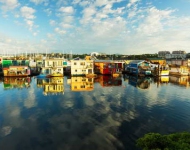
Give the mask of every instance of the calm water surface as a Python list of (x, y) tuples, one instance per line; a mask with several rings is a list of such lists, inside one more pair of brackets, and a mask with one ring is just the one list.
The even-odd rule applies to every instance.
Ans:
[(183, 78), (172, 77), (156, 79), (149, 78), (139, 79), (132, 77), (124, 76), (120, 78), (112, 78), (108, 76), (101, 76), (95, 79), (88, 79), (80, 77), (66, 77), (62, 78), (40, 79), (35, 77), (27, 78), (1, 78), (0, 87), (0, 149), (3, 150), (132, 150), (137, 149), (135, 145), (135, 140), (140, 137), (149, 132), (157, 132), (163, 134), (185, 131), (190, 131), (190, 98), (189, 77), (181, 77)]

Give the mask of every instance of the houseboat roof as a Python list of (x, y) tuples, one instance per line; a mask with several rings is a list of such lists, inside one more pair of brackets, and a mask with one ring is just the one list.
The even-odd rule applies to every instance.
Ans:
[(95, 63), (124, 63), (124, 61), (114, 60), (94, 60)]
[(128, 63), (130, 64), (138, 64), (144, 62), (150, 63), (148, 61), (144, 60), (133, 60)]

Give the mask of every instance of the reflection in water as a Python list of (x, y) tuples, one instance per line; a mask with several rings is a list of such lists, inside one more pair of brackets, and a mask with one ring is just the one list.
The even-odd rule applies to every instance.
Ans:
[(122, 85), (122, 81), (121, 77), (115, 77), (108, 75), (99, 75), (95, 80), (95, 82), (99, 82), (102, 87), (118, 86), (121, 86)]
[(142, 89), (147, 89), (151, 86), (150, 85), (152, 79), (149, 77), (139, 77), (139, 78), (135, 76), (130, 76), (128, 77), (129, 83), (129, 84), (135, 87)]
[(174, 76), (170, 76), (169, 78), (171, 83), (172, 83), (182, 86), (189, 87), (189, 76), (184, 76), (178, 77)]
[(37, 87), (42, 88), (43, 88), (43, 93), (44, 95), (53, 94), (64, 94), (64, 81), (63, 77), (52, 77), (50, 78), (37, 78)]
[[(105, 77), (101, 76), (97, 78), (76, 77), (66, 78), (48, 78), (40, 79), (31, 77), (30, 88), (25, 88), (21, 90), (13, 90), (10, 92), (3, 87), (0, 87), (0, 145), (1, 149), (12, 150), (38, 149), (42, 150), (63, 149), (74, 150), (72, 149), (83, 150), (102, 150), (102, 149), (117, 150), (136, 149), (135, 144), (136, 139), (146, 133), (151, 132), (157, 132), (165, 134), (180, 131), (190, 131), (190, 104), (189, 100), (190, 94), (186, 88), (172, 84), (164, 84), (167, 86), (157, 86), (157, 83), (166, 82), (165, 79), (139, 78), (128, 77), (124, 80), (121, 78)], [(64, 92), (64, 94), (49, 94), (45, 97), (42, 93), (42, 89), (48, 93)], [(128, 82), (128, 86), (124, 87), (121, 85)], [(85, 88), (81, 88), (81, 85), (85, 85)], [(62, 85), (59, 90), (58, 85)], [(49, 85), (56, 85), (52, 87)], [(82, 92), (86, 90), (87, 88), (87, 92)], [(170, 83), (170, 78), (168, 82)]]
[(30, 85), (31, 80), (30, 77), (4, 77), (4, 81), (3, 79), (4, 85), (4, 89), (8, 89), (19, 88), (28, 88)]
[(71, 79), (68, 79), (71, 81), (69, 82), (71, 85), (71, 91), (92, 91), (94, 88), (94, 78), (88, 78), (84, 76), (80, 77), (82, 76), (77, 76), (75, 77), (71, 77)]

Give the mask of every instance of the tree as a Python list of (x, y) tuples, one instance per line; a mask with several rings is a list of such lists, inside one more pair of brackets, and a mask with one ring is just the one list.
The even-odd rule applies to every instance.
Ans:
[(141, 139), (140, 137), (137, 141), (137, 145), (138, 147), (143, 149), (144, 150), (189, 150), (190, 148), (190, 133), (186, 132), (180, 132), (182, 133), (177, 133), (166, 135), (162, 135), (158, 133), (151, 133), (145, 134)]

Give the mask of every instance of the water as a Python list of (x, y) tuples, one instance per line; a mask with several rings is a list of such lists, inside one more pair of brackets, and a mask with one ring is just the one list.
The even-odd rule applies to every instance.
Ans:
[(36, 77), (26, 78), (2, 78), (0, 85), (0, 149), (4, 150), (79, 150), (125, 150), (136, 149), (135, 142), (138, 138), (149, 132), (157, 132), (163, 134), (185, 131), (190, 131), (190, 98), (189, 77), (184, 77), (180, 78), (174, 77), (168, 77), (157, 79), (150, 78), (138, 79), (134, 77), (125, 76), (116, 79), (108, 76), (101, 76), (95, 79), (88, 79), (80, 77), (75, 77), (71, 78), (66, 76), (63, 78), (37, 79)]

